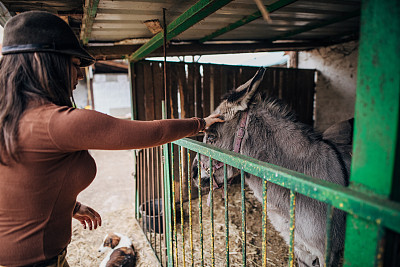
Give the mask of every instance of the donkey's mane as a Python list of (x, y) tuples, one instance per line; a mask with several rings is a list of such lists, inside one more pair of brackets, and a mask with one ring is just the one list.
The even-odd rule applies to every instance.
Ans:
[(264, 92), (259, 92), (253, 97), (251, 103), (248, 105), (252, 107), (251, 108), (257, 107), (261, 109), (266, 110), (273, 116), (278, 118), (282, 118), (293, 122), (298, 122), (298, 120), (297, 116), (286, 103), (281, 100), (274, 97), (269, 96)]

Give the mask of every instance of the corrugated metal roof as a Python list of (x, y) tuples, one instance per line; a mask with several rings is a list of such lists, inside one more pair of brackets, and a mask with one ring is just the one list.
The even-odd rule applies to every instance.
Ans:
[[(161, 51), (159, 43), (146, 49), (136, 57), (132, 55), (141, 45), (151, 40), (154, 36), (143, 22), (147, 20), (158, 20), (163, 23), (163, 9), (166, 9), (166, 22), (168, 26), (177, 21), (184, 31), (172, 30), (167, 32), (172, 36), (168, 50), (168, 55), (184, 55), (236, 52), (270, 51), (285, 50), (302, 50), (357, 39), (359, 28), (360, 0), (328, 0), (324, 1), (306, 0), (272, 0), (262, 1), (266, 8), (270, 10), (271, 23), (264, 21), (255, 2), (251, 0), (237, 0), (233, 1), (221, 0), (178, 1), (164, 0), (102, 0), (42, 1), (4, 0), (2, 5), (13, 15), (19, 12), (31, 10), (46, 10), (63, 16), (75, 30), (77, 34), (87, 46), (88, 50), (98, 58), (130, 58), (136, 60), (143, 56), (160, 55)], [(84, 28), (87, 32), (81, 33)]]

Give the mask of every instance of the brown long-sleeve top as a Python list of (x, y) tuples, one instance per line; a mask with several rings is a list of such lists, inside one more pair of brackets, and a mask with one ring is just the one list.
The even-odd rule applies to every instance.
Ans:
[(19, 142), (21, 162), (8, 166), (0, 165), (0, 265), (9, 266), (20, 266), (34, 263), (57, 256), (70, 242), (72, 215), (77, 195), (93, 181), (96, 173), (96, 166), (94, 160), (88, 153), (87, 149), (101, 149), (112, 150), (145, 148), (159, 145), (188, 136), (196, 134), (202, 127), (202, 121), (196, 118), (177, 120), (143, 121), (130, 121), (117, 119), (95, 111), (75, 109), (48, 104), (26, 111), (20, 121), (19, 130)]

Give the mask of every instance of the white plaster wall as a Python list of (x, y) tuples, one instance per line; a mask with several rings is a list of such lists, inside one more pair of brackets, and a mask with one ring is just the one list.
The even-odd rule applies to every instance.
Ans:
[(116, 117), (123, 118), (130, 118), (131, 105), (131, 101), (129, 79), (127, 74), (95, 74), (93, 81), (93, 89), (95, 110), (99, 111), (106, 114)]
[(313, 69), (317, 70), (315, 109), (315, 128), (322, 131), (337, 122), (348, 119), (354, 116), (354, 110), (356, 86), (356, 80), (358, 53), (358, 42), (350, 42), (348, 43), (320, 48), (309, 51), (304, 51), (299, 53), (298, 68)]
[(86, 84), (86, 82), (82, 80), (80, 80), (76, 88), (73, 92), (74, 99), (76, 104), (77, 108), (84, 108), (87, 106), (88, 102), (88, 92)]

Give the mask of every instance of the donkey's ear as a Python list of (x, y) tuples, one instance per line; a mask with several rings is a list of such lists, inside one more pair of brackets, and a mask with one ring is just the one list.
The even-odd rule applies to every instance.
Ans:
[(257, 90), (263, 78), (265, 72), (265, 68), (260, 68), (254, 76), (253, 78), (252, 78), (244, 84), (240, 86), (236, 89), (230, 92), (226, 97), (220, 104), (214, 112), (223, 116), (224, 120), (228, 121), (234, 118), (235, 114), (240, 111), (246, 110), (248, 108), (248, 104), (254, 94)]
[(259, 86), (263, 79), (264, 74), (266, 69), (263, 67), (261, 67), (252, 78), (245, 83), (234, 90), (231, 93), (226, 99), (228, 103), (234, 103), (242, 107), (246, 110), (248, 103), (252, 97), (259, 87)]

